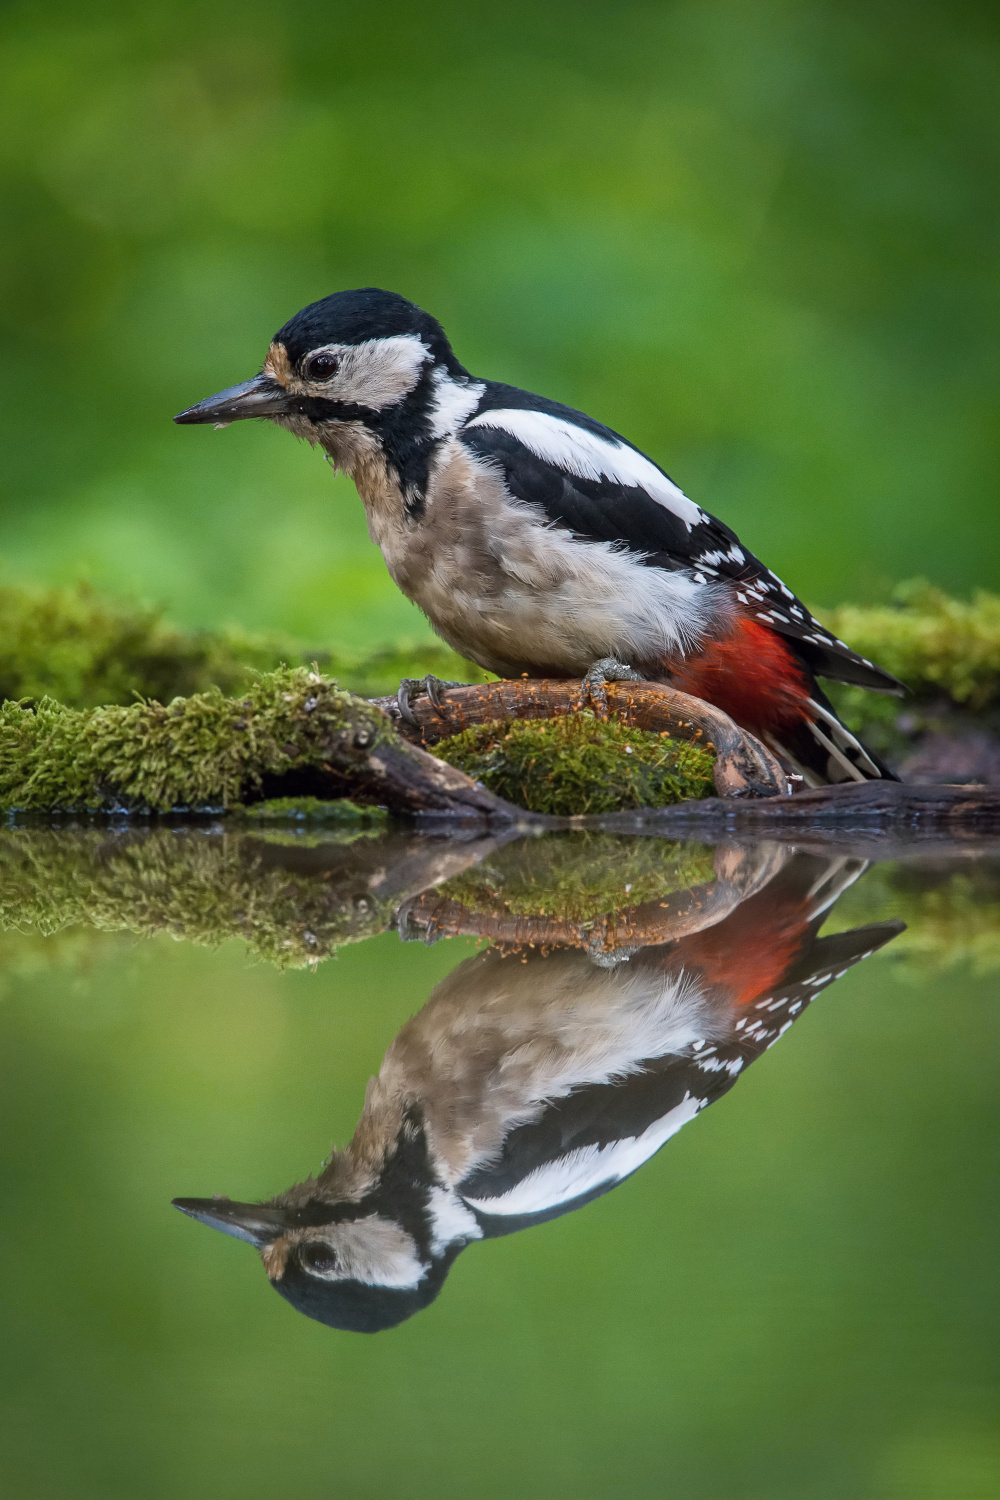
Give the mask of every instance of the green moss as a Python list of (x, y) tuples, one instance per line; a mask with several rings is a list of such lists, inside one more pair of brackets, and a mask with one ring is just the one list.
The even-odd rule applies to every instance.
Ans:
[(584, 831), (518, 840), (438, 887), (439, 894), (476, 912), (545, 917), (583, 924), (715, 880), (712, 848), (651, 838), (630, 838)]
[(823, 616), (824, 622), (852, 647), (899, 678), (911, 691), (905, 700), (875, 695), (861, 689), (831, 683), (827, 690), (847, 725), (883, 754), (901, 753), (909, 744), (909, 737), (925, 728), (938, 728), (942, 714), (992, 715), (1000, 708), (1000, 597), (980, 590), (970, 602), (953, 599), (921, 579), (898, 585), (889, 605), (869, 608), (846, 605)]
[(0, 588), (0, 699), (51, 699), (75, 708), (130, 704), (138, 697), (165, 702), (218, 687), (227, 694), (247, 690), (256, 672), (315, 663), (347, 689), (365, 697), (394, 693), (403, 676), (420, 677), (429, 672), (447, 678), (479, 682), (485, 675), (440, 643), (398, 643), (364, 654), (303, 643), (281, 634), (253, 633), (232, 627), (216, 631), (185, 632), (167, 623), (159, 610), (104, 596), (83, 584), (73, 588), (40, 589), (8, 585)]
[(625, 808), (658, 807), (713, 794), (713, 755), (700, 747), (582, 713), (549, 720), (519, 720), (475, 726), (434, 746), (434, 753), (482, 783), (494, 793), (519, 806), (535, 812), (562, 815), (607, 813)]
[(826, 615), (824, 622), (856, 650), (876, 661), (919, 695), (946, 693), (956, 703), (978, 712), (996, 702), (1000, 694), (1000, 596), (979, 590), (970, 602), (955, 600), (923, 580), (912, 580), (895, 588), (890, 606), (868, 608), (846, 605)]
[(186, 633), (165, 624), (160, 611), (101, 596), (84, 584), (74, 588), (41, 590), (9, 586), (0, 588), (0, 698), (50, 698), (78, 708), (131, 703), (137, 695), (165, 701), (216, 686), (228, 692), (247, 684), (250, 669), (268, 670), (285, 660), (298, 661), (293, 644), (277, 637), (253, 636), (238, 631)]
[(391, 733), (387, 719), (365, 702), (343, 693), (321, 676), (301, 668), (279, 670), (258, 678), (241, 699), (227, 698), (217, 689), (166, 704), (147, 703), (79, 711), (45, 700), (30, 708), (9, 701), (0, 708), (0, 807), (26, 810), (144, 808), (163, 811), (176, 807), (235, 805), (261, 787), (265, 776), (323, 764), (337, 735), (365, 729), (369, 747)]

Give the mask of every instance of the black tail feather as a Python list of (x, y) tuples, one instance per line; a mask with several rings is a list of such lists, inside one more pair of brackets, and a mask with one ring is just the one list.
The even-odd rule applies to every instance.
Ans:
[(783, 726), (779, 734), (768, 736), (771, 747), (788, 761), (810, 786), (818, 786), (879, 779), (898, 781), (898, 777), (877, 754), (870, 750), (842, 724), (828, 698), (814, 682), (810, 702), (810, 717), (791, 727)]

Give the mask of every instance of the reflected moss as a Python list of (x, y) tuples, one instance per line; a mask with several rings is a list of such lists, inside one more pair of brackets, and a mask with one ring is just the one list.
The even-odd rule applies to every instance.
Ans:
[(505, 845), (492, 838), (431, 837), (364, 827), (361, 818), (355, 824), (308, 831), (274, 826), (253, 833), (179, 827), (126, 830), (17, 828), (0, 832), (0, 934), (26, 934), (41, 957), (46, 952), (37, 937), (57, 939), (49, 957), (58, 965), (66, 942), (80, 943), (84, 959), (89, 951), (82, 929), (150, 936), (159, 932), (210, 947), (232, 936), (244, 939), (254, 957), (284, 968), (311, 965), (334, 952), (339, 945), (373, 936), (395, 922), (401, 902), (433, 886), (444, 899), (460, 901), (471, 913), (549, 915), (569, 922), (585, 922), (715, 880), (712, 849), (698, 845), (585, 833), (523, 839)]
[(1000, 864), (993, 858), (963, 861), (958, 867), (931, 862), (892, 862), (874, 867), (859, 886), (846, 894), (837, 908), (836, 927), (847, 927), (862, 918), (869, 922), (901, 917), (907, 927), (884, 956), (902, 975), (915, 980), (930, 973), (940, 973), (966, 967), (979, 977), (1000, 972)]
[(261, 836), (272, 841), (280, 839), (300, 844), (311, 838), (318, 842), (351, 842), (358, 838), (378, 836), (388, 826), (389, 814), (385, 809), (376, 807), (361, 807), (346, 798), (332, 801), (306, 796), (274, 798), (231, 809), (230, 816), (234, 823), (260, 832)]
[(340, 944), (362, 940), (386, 929), (400, 897), (390, 883), (379, 893), (379, 877), (388, 849), (382, 848), (369, 859), (355, 848), (329, 843), (324, 851), (301, 844), (303, 858), (294, 860), (293, 851), (258, 837), (157, 829), (124, 834), (95, 830), (8, 830), (0, 835), (0, 905), (4, 930), (55, 936), (57, 963), (68, 934), (88, 927), (104, 933), (127, 932), (145, 938), (161, 932), (201, 945), (215, 946), (230, 937), (243, 938), (252, 956), (281, 968), (310, 966), (333, 953)]
[[(352, 825), (270, 824), (251, 832), (218, 823), (205, 828), (12, 828), (0, 831), (0, 957), (7, 982), (45, 967), (82, 973), (102, 958), (112, 933), (146, 937), (162, 932), (204, 946), (240, 937), (254, 958), (282, 968), (305, 967), (396, 924), (403, 906), (422, 893), (432, 893), (429, 917), (441, 907), (462, 908), (466, 933), (488, 932), (507, 918), (548, 920), (582, 929), (659, 902), (667, 925), (679, 909), (677, 895), (702, 890), (697, 906), (711, 926), (703, 891), (720, 887), (717, 849), (699, 844), (580, 831), (504, 841), (486, 834), (467, 839), (365, 827), (364, 817)], [(937, 863), (926, 858), (878, 865), (840, 898), (831, 930), (902, 917), (908, 927), (891, 945), (892, 963), (901, 974), (914, 977), (967, 965), (978, 975), (1000, 972), (1000, 863), (988, 860)], [(754, 850), (747, 848), (739, 875), (729, 854), (726, 879), (754, 885)]]
[(507, 913), (513, 916), (544, 916), (571, 923), (587, 922), (692, 887), (710, 883), (715, 879), (714, 852), (709, 846), (651, 838), (631, 838), (581, 831), (512, 843), (437, 888), (441, 897), (459, 902), (470, 912)]

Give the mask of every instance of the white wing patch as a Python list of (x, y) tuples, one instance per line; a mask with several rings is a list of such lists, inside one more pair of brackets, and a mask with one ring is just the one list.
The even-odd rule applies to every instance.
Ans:
[(579, 477), (592, 480), (606, 479), (627, 486), (639, 487), (676, 516), (690, 529), (706, 519), (704, 512), (646, 457), (623, 443), (616, 443), (550, 414), (523, 409), (488, 410), (467, 423), (468, 428), (487, 427), (508, 432), (539, 458)]
[(498, 1198), (465, 1199), (469, 1204), (483, 1213), (510, 1216), (538, 1214), (573, 1200), (611, 1182), (617, 1182), (633, 1173), (704, 1107), (706, 1101), (686, 1093), (683, 1101), (639, 1136), (624, 1139), (605, 1146), (591, 1145), (579, 1148), (531, 1172), (519, 1183)]

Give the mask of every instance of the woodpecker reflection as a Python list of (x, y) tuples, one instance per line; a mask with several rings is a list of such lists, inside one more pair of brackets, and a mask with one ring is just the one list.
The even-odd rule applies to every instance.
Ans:
[(434, 1300), (457, 1254), (473, 1241), (510, 1233), (577, 1209), (625, 1180), (686, 1123), (730, 1089), (742, 1071), (786, 1031), (822, 989), (901, 930), (899, 923), (883, 923), (821, 938), (817, 931), (838, 894), (865, 868), (859, 860), (794, 853), (768, 883), (712, 927), (633, 952), (619, 963), (597, 962), (582, 948), (509, 953), (492, 947), (466, 960), (444, 979), (390, 1045), (377, 1078), (370, 1081), (356, 1134), (345, 1150), (335, 1150), (324, 1170), (260, 1206), (218, 1199), (176, 1199), (178, 1209), (258, 1248), (271, 1283), (298, 1311), (336, 1328), (372, 1332), (395, 1326)]

